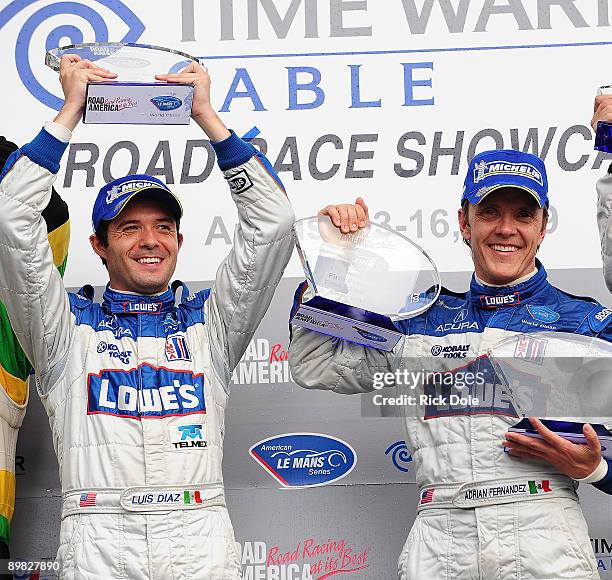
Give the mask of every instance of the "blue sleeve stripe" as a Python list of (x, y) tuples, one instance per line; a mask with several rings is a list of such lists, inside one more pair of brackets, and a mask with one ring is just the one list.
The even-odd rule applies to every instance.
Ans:
[(286, 191), (284, 186), (278, 175), (267, 158), (260, 151), (256, 151), (255, 155), (257, 160), (276, 183), (281, 190), (286, 194)]
[(36, 137), (32, 141), (21, 148), (22, 153), (26, 155), (32, 161), (54, 174), (59, 171), (61, 158), (68, 145), (68, 143), (59, 140), (50, 134), (43, 128)]
[(302, 298), (304, 293), (308, 287), (308, 281), (302, 281), (297, 288), (294, 297), (294, 301), (291, 309), (290, 316), (290, 320), (291, 320), (299, 308), (302, 302)]
[(597, 488), (606, 493), (612, 495), (612, 460), (605, 458), (608, 465), (608, 470), (607, 474), (603, 479), (598, 482), (593, 484)]
[(7, 173), (10, 171), (17, 161), (22, 154), (22, 152), (19, 148), (10, 154), (7, 159), (0, 175), (0, 181), (2, 181)]
[(222, 141), (211, 141), (211, 144), (216, 154), (219, 167), (223, 171), (237, 167), (250, 160), (256, 152), (255, 147), (251, 144), (244, 141), (232, 131), (229, 137)]

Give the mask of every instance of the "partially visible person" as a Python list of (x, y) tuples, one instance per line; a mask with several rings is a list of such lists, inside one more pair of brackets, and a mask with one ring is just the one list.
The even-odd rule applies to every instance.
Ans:
[[(0, 559), (8, 559), (12, 517), (14, 511), (16, 482), (15, 477), (15, 457), (18, 432), (25, 415), (29, 392), (28, 385), (32, 369), (32, 365), (22, 349), (13, 331), (4, 305), (0, 302)], [(55, 266), (63, 276), (66, 265), (70, 234), (68, 206), (53, 188), (50, 199), (42, 214), (46, 227)], [(18, 149), (16, 145), (0, 135), (0, 168), (3, 168), (9, 156)]]
[[(597, 192), (597, 220), (600, 236), (601, 250), (604, 276), (607, 287), (612, 293), (612, 221), (610, 220), (612, 209), (612, 162), (608, 167), (606, 173), (597, 182), (596, 188)], [(591, 121), (591, 125), (594, 131), (597, 131), (597, 125), (600, 121), (612, 123), (612, 95), (600, 95), (595, 98), (594, 107), (594, 113)]]

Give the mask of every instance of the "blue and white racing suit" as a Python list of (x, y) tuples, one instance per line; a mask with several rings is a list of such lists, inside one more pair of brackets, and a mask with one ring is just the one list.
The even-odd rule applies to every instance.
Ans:
[[(588, 579), (599, 578), (586, 524), (576, 497), (576, 483), (547, 463), (515, 458), (505, 453), (501, 443), (508, 428), (517, 422), (516, 413), (510, 411), (509, 402), (496, 394), (477, 405), (460, 405), (450, 412), (448, 406), (429, 405), (426, 413), (406, 418), (407, 444), (413, 456), (419, 493), (418, 515), (399, 560), (399, 575), (402, 580), (541, 579)], [(452, 369), (479, 358), (503, 340), (526, 333), (553, 331), (612, 339), (612, 312), (593, 300), (571, 296), (549, 284), (544, 266), (537, 262), (538, 270), (530, 279), (511, 287), (496, 288), (479, 284), (474, 277), (466, 295), (443, 290), (437, 302), (424, 314), (396, 324), (405, 336), (391, 353), (364, 347), (299, 327), (292, 327), (290, 358), (293, 379), (304, 388), (328, 389), (342, 394), (371, 392), (375, 373), (394, 371), (410, 359), (413, 364), (449, 353), (462, 359), (440, 360), (440, 368)], [(612, 467), (596, 486), (612, 494)], [(313, 293), (303, 285), (296, 292), (295, 312), (300, 300), (308, 300)], [(543, 310), (533, 307), (546, 307), (549, 320), (540, 315)]]
[(265, 313), (292, 252), (294, 215), (286, 195), (266, 159), (235, 135), (213, 145), (240, 216), (232, 250), (219, 267), (213, 288), (193, 294), (184, 286), (178, 306), (172, 288), (159, 296), (145, 296), (106, 290), (102, 304), (94, 303), (86, 287), (76, 294), (66, 294), (53, 260), (42, 215), (66, 145), (44, 130), (14, 156), (0, 184), (0, 300), (6, 305), (14, 331), (36, 372), (40, 396), (49, 416), (62, 484), (62, 522), (58, 555), (62, 578), (113, 579), (235, 580), (240, 577), (240, 561), (224, 499), (222, 460), (225, 409), (228, 399), (231, 374)]

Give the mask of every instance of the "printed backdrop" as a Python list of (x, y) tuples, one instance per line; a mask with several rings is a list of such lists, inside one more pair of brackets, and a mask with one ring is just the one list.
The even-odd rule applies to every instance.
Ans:
[[(171, 0), (153, 3), (142, 0), (6, 0), (0, 4), (0, 63), (2, 67), (2, 134), (19, 143), (29, 140), (61, 104), (57, 74), (44, 66), (44, 50), (69, 43), (120, 40), (169, 46), (200, 57), (212, 73), (214, 103), (229, 125), (265, 151), (284, 182), (299, 218), (313, 214), (328, 203), (352, 201), (359, 194), (370, 204), (372, 218), (408, 234), (429, 250), (450, 288), (463, 290), (472, 264), (458, 233), (456, 214), (466, 163), (477, 151), (496, 147), (519, 148), (539, 154), (548, 165), (552, 206), (549, 235), (539, 254), (557, 283), (569, 291), (612, 302), (602, 282), (595, 218), (594, 182), (609, 163), (594, 151), (589, 124), (596, 87), (612, 82), (606, 63), (612, 54), (611, 0)], [(225, 447), (225, 475), (231, 513), (243, 551), (246, 578), (328, 578), (339, 574), (356, 579), (394, 578), (396, 559), (413, 520), (416, 501), (413, 470), (399, 420), (387, 417), (362, 417), (359, 398), (304, 391), (290, 381), (287, 359), (287, 316), (302, 269), (295, 255), (269, 312), (235, 374)], [(206, 138), (194, 125), (174, 128), (78, 126), (56, 183), (70, 207), (73, 235), (66, 278), (68, 286), (105, 285), (106, 273), (89, 248), (90, 212), (96, 192), (106, 181), (131, 171), (161, 176), (181, 197), (187, 210), (182, 227), (185, 237), (177, 274), (194, 289), (204, 287), (229, 249), (236, 215)], [(19, 443), (17, 470), (18, 498), (12, 543), (13, 555), (28, 559), (52, 558), (56, 552), (60, 490), (53, 450), (42, 407), (33, 395)], [(588, 488), (581, 493), (603, 577), (612, 577), (612, 501)], [(325, 465), (309, 465), (307, 456), (285, 474), (269, 466), (284, 445), (288, 453), (318, 446)], [(287, 434), (315, 434), (307, 439)]]

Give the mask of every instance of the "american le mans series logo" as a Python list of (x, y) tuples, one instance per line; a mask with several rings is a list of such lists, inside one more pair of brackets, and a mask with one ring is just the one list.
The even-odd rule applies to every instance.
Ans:
[(136, 368), (127, 370), (115, 369), (101, 370), (97, 373), (90, 373), (87, 378), (88, 414), (104, 414), (140, 420), (142, 418), (161, 418), (206, 412), (204, 393), (204, 375), (182, 370), (173, 370), (144, 363)]
[(163, 96), (157, 96), (150, 99), (152, 104), (160, 111), (168, 111), (175, 110), (181, 107), (183, 103), (182, 100), (174, 96), (168, 95)]
[(284, 487), (311, 487), (325, 485), (338, 480), (349, 474), (355, 466), (357, 458), (355, 450), (345, 442), (337, 438), (327, 435), (311, 433), (292, 433), (267, 438), (251, 447), (250, 453), (254, 460), (258, 463), (278, 482)]

